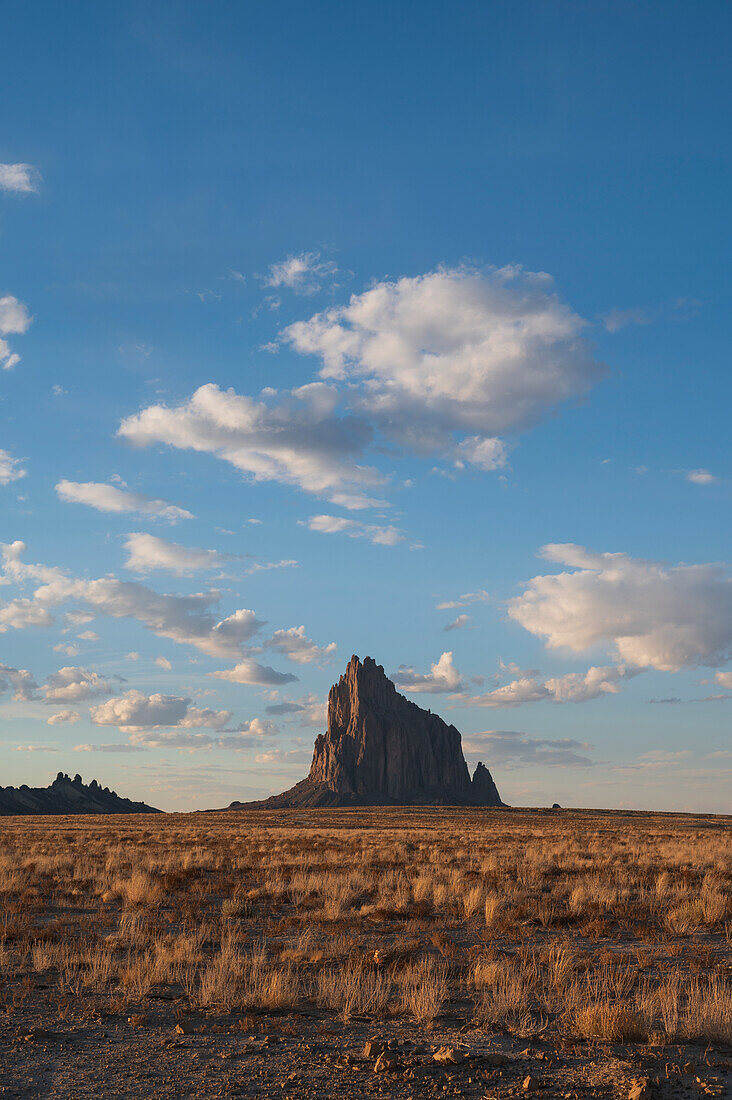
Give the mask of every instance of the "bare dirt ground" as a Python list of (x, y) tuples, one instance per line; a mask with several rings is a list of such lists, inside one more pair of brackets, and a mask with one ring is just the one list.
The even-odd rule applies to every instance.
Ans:
[(267, 811), (150, 817), (0, 818), (0, 1096), (30, 1098), (171, 1097), (510, 1097), (614, 1098), (732, 1096), (732, 823), (729, 818), (583, 811), (382, 809), (374, 811)]

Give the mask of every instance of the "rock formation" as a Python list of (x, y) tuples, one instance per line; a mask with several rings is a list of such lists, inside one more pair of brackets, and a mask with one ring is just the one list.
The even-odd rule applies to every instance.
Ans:
[[(271, 808), (416, 804), (437, 805), (503, 806), (489, 770), (479, 762), (472, 780), (462, 751), (460, 734), (456, 728), (399, 694), (380, 666), (367, 656), (363, 662), (353, 655), (344, 674), (329, 692), (327, 733), (317, 736), (309, 775), (290, 790), (259, 803), (248, 803)], [(234, 802), (230, 808), (238, 808), (245, 804)]]
[(66, 774), (59, 772), (55, 781), (45, 788), (31, 788), (24, 784), (19, 787), (0, 787), (0, 815), (16, 815), (117, 814), (160, 813), (160, 811), (140, 802), (135, 802), (121, 797), (106, 787), (102, 788), (94, 779), (86, 786), (78, 773), (73, 780)]

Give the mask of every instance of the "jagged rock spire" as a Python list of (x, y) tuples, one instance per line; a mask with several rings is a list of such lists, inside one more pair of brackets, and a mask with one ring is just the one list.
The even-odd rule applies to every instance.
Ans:
[(461, 735), (455, 727), (400, 695), (382, 667), (368, 656), (362, 662), (354, 654), (342, 676), (329, 692), (327, 733), (317, 736), (309, 777), (285, 793), (265, 801), (267, 806), (286, 806), (414, 804), (502, 806), (502, 802), (488, 769), (480, 764), (472, 781), (461, 748)]

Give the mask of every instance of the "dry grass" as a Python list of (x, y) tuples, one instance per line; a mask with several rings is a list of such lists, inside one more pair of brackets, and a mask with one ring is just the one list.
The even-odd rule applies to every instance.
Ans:
[(342, 1018), (399, 1016), (425, 1028), (459, 1003), (481, 1027), (528, 1035), (556, 1032), (590, 1040), (636, 1043), (657, 1035), (669, 1042), (732, 1043), (732, 988), (730, 981), (732, 859), (727, 821), (668, 815), (430, 810), (385, 810), (227, 814), (146, 818), (3, 819), (0, 830), (0, 1007), (9, 1015), (38, 977), (49, 988), (44, 1000), (66, 1006), (106, 999), (110, 1011), (160, 997), (216, 1017), (234, 1012), (273, 1013), (307, 1008)]

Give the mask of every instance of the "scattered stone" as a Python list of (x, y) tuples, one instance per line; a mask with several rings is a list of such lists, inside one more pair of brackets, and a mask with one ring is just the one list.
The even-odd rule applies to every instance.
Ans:
[(651, 1087), (648, 1079), (634, 1079), (631, 1084), (631, 1087), (628, 1094), (628, 1100), (648, 1100), (651, 1095)]
[(463, 1052), (456, 1048), (449, 1047), (445, 1046), (438, 1049), (433, 1056), (433, 1060), (440, 1064), (451, 1064), (455, 1065), (460, 1064), (465, 1061), (465, 1056)]
[(25, 1042), (49, 1041), (58, 1037), (56, 1033), (41, 1028), (33, 1027), (19, 1034), (18, 1038)]
[(192, 1023), (185, 1021), (180, 1021), (176, 1024), (175, 1031), (177, 1035), (189, 1035), (195, 1033), (195, 1029)]
[(393, 1072), (401, 1068), (399, 1060), (396, 1055), (384, 1050), (378, 1057), (374, 1065), (374, 1072), (379, 1073), (387, 1071)]
[(522, 1088), (525, 1093), (535, 1093), (540, 1087), (539, 1081), (535, 1076), (527, 1075), (523, 1082)]
[(363, 1052), (364, 1057), (371, 1058), (377, 1058), (385, 1049), (384, 1043), (380, 1040), (376, 1039), (371, 1039), (366, 1042)]
[(134, 1027), (145, 1027), (148, 1022), (147, 1016), (140, 1014), (134, 1014), (127, 1017), (127, 1023)]
[(485, 1065), (492, 1066), (502, 1066), (507, 1064), (510, 1060), (506, 1055), (500, 1052), (490, 1052), (482, 1055), (482, 1060)]

